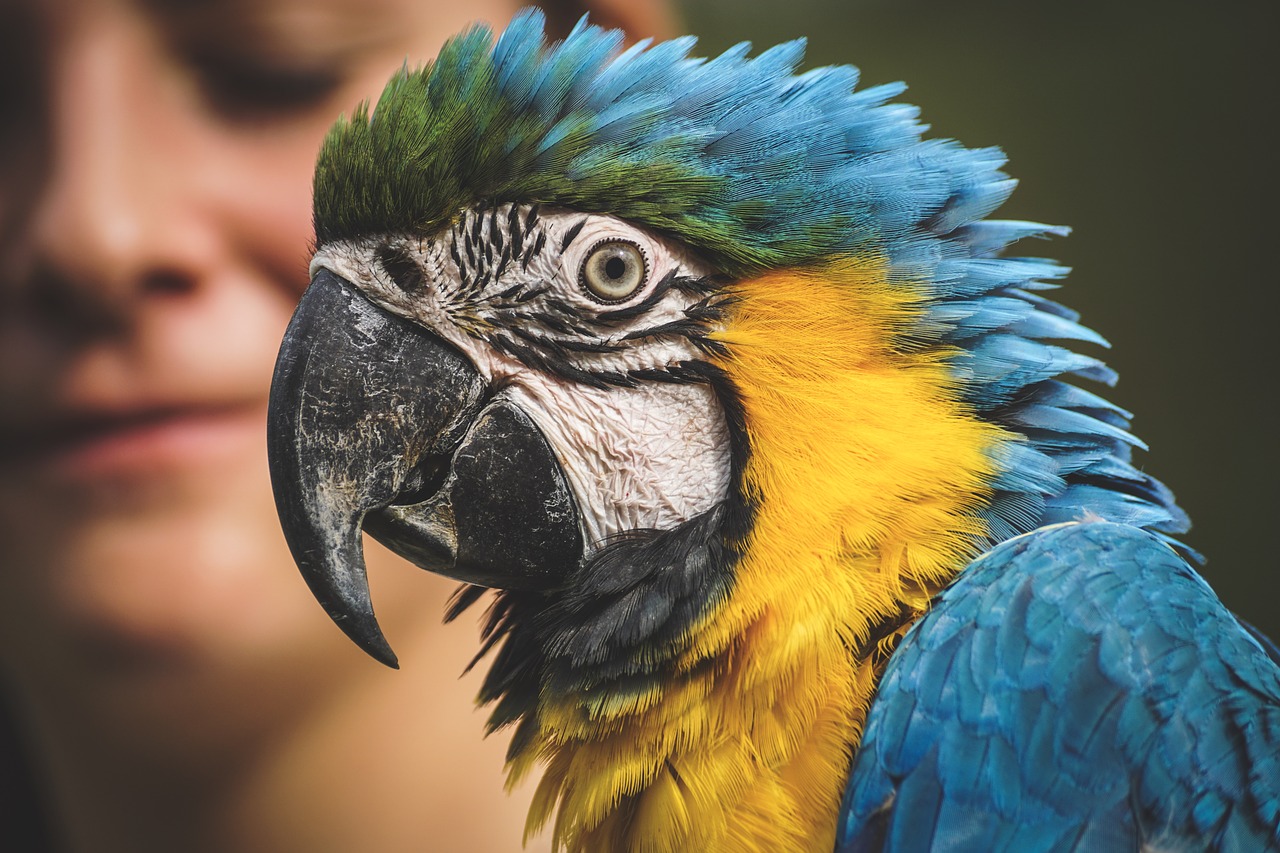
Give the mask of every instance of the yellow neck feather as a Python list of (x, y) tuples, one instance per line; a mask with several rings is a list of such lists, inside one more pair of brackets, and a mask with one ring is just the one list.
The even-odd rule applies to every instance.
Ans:
[(957, 401), (942, 352), (894, 346), (915, 315), (901, 284), (887, 284), (882, 263), (849, 263), (817, 273), (785, 271), (735, 285), (739, 301), (720, 337), (730, 352), (721, 362), (742, 396), (751, 451), (744, 484), (757, 509), (729, 597), (693, 628), (691, 648), (678, 662), (683, 677), (644, 693), (588, 706), (572, 697), (543, 697), (539, 749), (513, 762), (513, 779), (540, 759), (548, 765), (528, 820), (531, 832), (555, 814), (555, 840), (572, 850), (832, 850), (839, 800), (878, 673), (852, 651), (866, 644), (873, 628), (905, 608), (916, 613), (974, 552), (985, 531), (974, 512), (984, 504), (993, 470), (985, 451), (1004, 436), (1000, 428), (972, 417)]

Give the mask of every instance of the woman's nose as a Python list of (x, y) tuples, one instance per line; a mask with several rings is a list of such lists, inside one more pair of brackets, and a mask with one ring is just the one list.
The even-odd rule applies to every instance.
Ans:
[(182, 83), (153, 33), (124, 14), (100, 14), (92, 21), (81, 21), (52, 64), (49, 83), (50, 166), (33, 213), (30, 248), (34, 267), (33, 286), (75, 291), (55, 303), (73, 302), (94, 312), (127, 313), (131, 304), (150, 291), (190, 289), (200, 277), (204, 246), (199, 229), (192, 223), (192, 172), (201, 167), (184, 144), (183, 122), (192, 120), (180, 96)]

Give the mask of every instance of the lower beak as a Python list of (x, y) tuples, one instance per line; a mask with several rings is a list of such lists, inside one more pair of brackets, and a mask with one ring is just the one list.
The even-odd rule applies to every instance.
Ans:
[(421, 567), (470, 583), (504, 588), (547, 589), (558, 586), (584, 553), (577, 506), (555, 452), (529, 415), (501, 392), (486, 400), (485, 382), (464, 355), (430, 331), (378, 308), (348, 282), (322, 268), (306, 291), (286, 332), (276, 366), (269, 406), (268, 455), (278, 512), (292, 554), (315, 597), (346, 634), (374, 658), (393, 667), (397, 662), (375, 619), (367, 583), (361, 529)]

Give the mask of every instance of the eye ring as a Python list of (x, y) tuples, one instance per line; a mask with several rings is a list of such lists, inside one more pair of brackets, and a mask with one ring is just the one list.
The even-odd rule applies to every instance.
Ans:
[(608, 304), (623, 302), (644, 288), (649, 276), (649, 262), (643, 250), (633, 241), (616, 238), (600, 240), (588, 250), (579, 268), (579, 284), (593, 300)]

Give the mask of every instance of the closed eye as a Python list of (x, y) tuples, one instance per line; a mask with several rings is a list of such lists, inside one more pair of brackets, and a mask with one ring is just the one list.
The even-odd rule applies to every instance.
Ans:
[(335, 94), (344, 81), (344, 76), (339, 69), (325, 66), (294, 66), (271, 63), (245, 57), (200, 52), (189, 56), (188, 61), (206, 98), (218, 112), (235, 119), (268, 118), (300, 112), (322, 105), (329, 97)]

